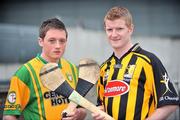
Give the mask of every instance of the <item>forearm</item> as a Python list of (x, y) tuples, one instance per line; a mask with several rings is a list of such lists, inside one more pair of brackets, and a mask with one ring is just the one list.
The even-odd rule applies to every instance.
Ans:
[(17, 120), (17, 117), (12, 115), (5, 115), (4, 117), (3, 115), (3, 120)]
[(151, 116), (146, 119), (147, 120), (163, 120), (167, 119), (170, 114), (176, 110), (178, 106), (176, 105), (166, 105), (168, 106), (164, 106), (157, 109), (155, 111)]

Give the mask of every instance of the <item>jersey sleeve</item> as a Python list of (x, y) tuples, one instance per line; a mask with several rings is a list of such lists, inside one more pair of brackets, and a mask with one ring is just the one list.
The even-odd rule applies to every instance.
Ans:
[(153, 68), (154, 78), (154, 93), (157, 104), (157, 107), (160, 107), (166, 105), (178, 105), (179, 103), (179, 97), (171, 80), (170, 79), (168, 74), (165, 68), (161, 62), (157, 57), (154, 57), (152, 64)]
[(97, 105), (99, 106), (103, 105), (103, 101), (102, 103), (104, 95), (104, 91), (103, 78), (103, 72), (101, 71), (100, 73), (100, 77), (97, 83)]
[(29, 77), (27, 76), (29, 76), (28, 71), (24, 68), (26, 67), (21, 67), (15, 74), (11, 79), (10, 84), (10, 86), (6, 100), (5, 106), (3, 114), (6, 115), (20, 115), (23, 110), (27, 104), (30, 96), (30, 91), (28, 87), (25, 82)]

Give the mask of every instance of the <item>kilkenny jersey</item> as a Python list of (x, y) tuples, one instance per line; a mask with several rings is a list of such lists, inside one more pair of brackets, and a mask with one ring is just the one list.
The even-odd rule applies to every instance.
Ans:
[(130, 50), (119, 59), (113, 54), (109, 59), (102, 64), (101, 69), (100, 78), (97, 85), (98, 95), (98, 105), (104, 105), (106, 112), (110, 115), (117, 120), (143, 120), (152, 114), (155, 109), (163, 106), (168, 105), (179, 104), (179, 98), (176, 92), (164, 67), (159, 59), (153, 54), (144, 50), (136, 43)]
[[(61, 112), (66, 108), (69, 101), (68, 99), (62, 96), (61, 95), (49, 90), (43, 86), (40, 80), (39, 74), (42, 66), (48, 62), (44, 61), (38, 54), (38, 56), (28, 62), (20, 67), (11, 80), (10, 87), (7, 97), (3, 114), (8, 115), (19, 115), (23, 114), (24, 118), (27, 120), (60, 120), (61, 118)], [(59, 66), (62, 70), (62, 72), (66, 78), (67, 82), (74, 88), (75, 88), (77, 82), (78, 74), (77, 67), (66, 60), (62, 58), (61, 58), (58, 64)]]

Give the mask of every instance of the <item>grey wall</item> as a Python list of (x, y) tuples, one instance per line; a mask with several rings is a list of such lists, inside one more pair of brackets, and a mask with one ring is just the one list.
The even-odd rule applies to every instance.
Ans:
[[(72, 28), (82, 28), (81, 32), (83, 32), (83, 29), (88, 30), (103, 31), (103, 18), (105, 14), (111, 7), (116, 5), (128, 7), (132, 14), (134, 18), (135, 29), (134, 34), (135, 37), (141, 36), (152, 37), (161, 37), (176, 38), (180, 38), (180, 1), (176, 0), (138, 0), (134, 1), (128, 0), (90, 0), (92, 1), (84, 0), (26, 0), (6, 0), (1, 2), (0, 7), (0, 45), (0, 63), (15, 63), (19, 62), (22, 63), (28, 60), (38, 52), (40, 52), (40, 49), (36, 43), (38, 35), (38, 28), (41, 22), (45, 19), (52, 17), (58, 17), (63, 20), (67, 27)], [(82, 36), (80, 32), (78, 35), (76, 34), (73, 39), (77, 41), (75, 38), (87, 39)], [(91, 35), (89, 35), (89, 41), (87, 42), (92, 42)], [(74, 42), (73, 45), (79, 44), (79, 42)], [(96, 53), (94, 48), (92, 50), (93, 54)], [(85, 49), (82, 45), (79, 49)], [(94, 46), (99, 43), (96, 43)]]
[(135, 35), (156, 36), (180, 36), (180, 26), (180, 22), (179, 24), (180, 18), (180, 0), (138, 0), (134, 1), (130, 0), (76, 0), (6, 0), (3, 2), (1, 2), (0, 13), (0, 23), (10, 23), (24, 25), (32, 25), (39, 26), (40, 22), (48, 17), (58, 16), (63, 19), (63, 20), (67, 25), (72, 27), (76, 26), (80, 26), (84, 28), (90, 29), (101, 30), (103, 29), (103, 18), (106, 12), (113, 6), (123, 6), (127, 7), (132, 12), (134, 19), (135, 27), (136, 25)]
[(23, 25), (5, 24), (0, 24), (0, 57), (0, 63), (22, 63), (28, 60), (39, 52), (40, 52), (40, 48), (39, 48), (37, 43), (38, 39), (38, 28), (33, 26)]

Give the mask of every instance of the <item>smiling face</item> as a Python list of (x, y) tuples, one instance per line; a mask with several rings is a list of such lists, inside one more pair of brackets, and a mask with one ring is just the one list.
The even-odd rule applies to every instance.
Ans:
[(61, 58), (64, 53), (67, 41), (66, 34), (67, 33), (63, 30), (59, 29), (49, 29), (46, 33), (44, 38), (39, 38), (39, 44), (42, 48), (42, 52), (41, 55), (46, 61), (51, 62), (56, 62)]
[(114, 52), (117, 57), (121, 57), (124, 54), (133, 46), (131, 42), (131, 34), (132, 36), (134, 25), (133, 27), (133, 22), (131, 14), (126, 8), (122, 7), (112, 7), (107, 13), (104, 18), (104, 26), (108, 39), (109, 42), (112, 47)]
[(122, 18), (117, 18), (119, 19), (111, 20), (105, 20), (105, 29), (108, 39), (108, 40), (110, 44), (114, 50), (114, 51), (121, 50), (127, 46), (129, 46), (130, 43), (131, 45), (131, 37), (133, 30), (133, 26), (130, 26), (128, 27), (125, 20)]

